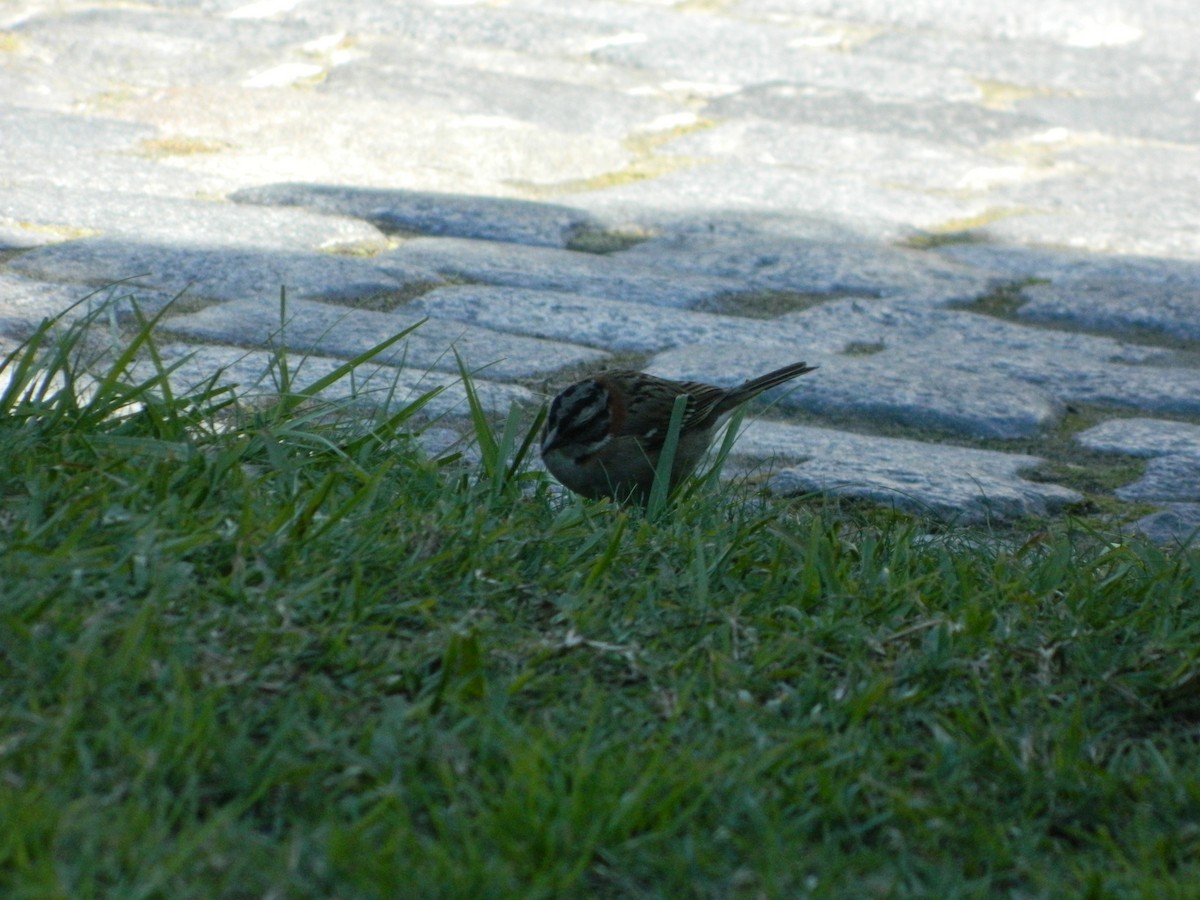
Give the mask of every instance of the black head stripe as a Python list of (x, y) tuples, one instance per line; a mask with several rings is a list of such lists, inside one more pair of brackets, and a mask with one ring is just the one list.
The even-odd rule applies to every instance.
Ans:
[(576, 445), (593, 446), (604, 442), (610, 427), (611, 417), (606, 390), (595, 382), (585, 381), (567, 388), (552, 401), (547, 421), (546, 433), (553, 436), (549, 445), (558, 446), (571, 446)]

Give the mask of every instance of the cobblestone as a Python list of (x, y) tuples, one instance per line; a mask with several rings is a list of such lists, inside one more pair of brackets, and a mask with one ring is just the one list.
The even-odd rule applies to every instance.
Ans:
[[(288, 346), (316, 377), (421, 318), (430, 320), (384, 360), (377, 382), (453, 384), (453, 346), (479, 367), (489, 404), (538, 401), (514, 380), (555, 383), (582, 371), (646, 354), (651, 371), (727, 384), (801, 358), (821, 368), (772, 400), (774, 417), (748, 431), (738, 452), (793, 460), (770, 481), (777, 490), (842, 492), (961, 519), (1052, 514), (1077, 495), (1021, 476), (1036, 457), (952, 446), (945, 441), (1037, 442), (1055, 434), (1072, 407), (1120, 415), (1080, 435), (1081, 446), (1149, 458), (1146, 476), (1113, 496), (1163, 506), (1136, 526), (1167, 542), (1196, 527), (1194, 429), (1200, 426), (1200, 102), (1200, 10), (1192, 4), (1018, 0), (1000, 7), (929, 0), (746, 0), (717, 4), (592, 0), (370, 3), (365, 0), (108, 4), (14, 0), (0, 7), (0, 350), (100, 287), (72, 316), (111, 295), (118, 322), (137, 303), (164, 316), (162, 333), (182, 378), (216, 370), (249, 386), (267, 369), (285, 292)], [(434, 409), (450, 413), (462, 397), (449, 388)], [(885, 437), (899, 426), (920, 440)]]

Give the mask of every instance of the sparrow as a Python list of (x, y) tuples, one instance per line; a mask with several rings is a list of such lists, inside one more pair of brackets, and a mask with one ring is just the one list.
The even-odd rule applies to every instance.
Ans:
[(816, 369), (800, 361), (750, 380), (729, 390), (701, 382), (668, 380), (632, 370), (611, 370), (569, 385), (552, 400), (541, 442), (541, 456), (549, 472), (568, 489), (590, 499), (606, 498), (647, 503), (677, 396), (687, 397), (671, 472), (670, 487), (672, 491), (695, 470), (707, 450), (718, 425), (726, 414), (764, 391)]

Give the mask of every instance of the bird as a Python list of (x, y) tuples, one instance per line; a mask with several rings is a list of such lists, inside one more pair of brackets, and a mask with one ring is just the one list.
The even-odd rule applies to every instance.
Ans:
[(541, 456), (549, 472), (566, 488), (589, 499), (611, 498), (621, 502), (648, 502), (661, 452), (667, 436), (676, 397), (687, 396), (668, 488), (673, 491), (697, 467), (723, 417), (762, 392), (816, 369), (802, 361), (769, 372), (728, 390), (704, 382), (670, 380), (633, 370), (610, 370), (571, 384), (552, 399), (541, 440)]

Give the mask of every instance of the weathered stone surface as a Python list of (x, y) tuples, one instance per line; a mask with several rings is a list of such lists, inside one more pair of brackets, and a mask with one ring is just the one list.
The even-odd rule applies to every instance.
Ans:
[(220, 135), (228, 150), (174, 157), (170, 162), (205, 185), (207, 191), (225, 193), (249, 186), (280, 182), (302, 182), (439, 191), (471, 195), (518, 196), (539, 186), (599, 177), (629, 165), (634, 153), (617, 137), (561, 133), (509, 118), (437, 113), (427, 108), (409, 108), (370, 99), (355, 100), (279, 87), (213, 86), (199, 84), (166, 94), (152, 94), (130, 100), (121, 107), (122, 114), (157, 126), (164, 135)]
[(664, 147), (662, 152), (680, 156), (726, 158), (746, 166), (767, 169), (778, 165), (803, 171), (831, 171), (839, 181), (857, 180), (865, 188), (889, 192), (901, 188), (909, 192), (952, 192), (961, 196), (985, 194), (997, 186), (1025, 180), (1041, 180), (1049, 173), (1045, 165), (1034, 165), (1020, 159), (1002, 159), (985, 152), (932, 139), (907, 138), (802, 122), (781, 122), (751, 118), (723, 121), (680, 137)]
[(1116, 405), (1149, 411), (1190, 414), (1200, 412), (1200, 372), (1170, 351), (1125, 343), (1108, 338), (1048, 329), (1036, 329), (985, 315), (964, 311), (945, 312), (919, 302), (846, 300), (825, 304), (782, 317), (783, 322), (802, 325), (827, 340), (840, 340), (844, 346), (883, 347), (873, 360), (904, 359), (929, 368), (932, 377), (939, 378), (951, 395), (960, 372), (995, 379), (996, 392), (1003, 392), (1007, 381), (1021, 382), (1058, 401)]
[(564, 206), (506, 198), (459, 195), (439, 192), (384, 190), (311, 184), (274, 184), (237, 191), (229, 198), (239, 203), (304, 207), (322, 213), (334, 213), (363, 219), (386, 231), (406, 231), (424, 235), (456, 237), (558, 247), (563, 247), (580, 228), (598, 225), (589, 214)]
[(1121, 178), (1103, 178), (1103, 170), (1078, 167), (1055, 178), (1044, 180), (1035, 185), (1017, 182), (993, 193), (992, 203), (1013, 213), (990, 221), (986, 231), (993, 239), (1016, 243), (1057, 245), (1104, 252), (1194, 259), (1200, 255), (1200, 203), (1193, 187), (1200, 185), (1193, 170), (1183, 182), (1165, 173), (1150, 175), (1128, 172), (1120, 165)]
[[(267, 300), (245, 300), (210, 306), (196, 313), (174, 317), (163, 322), (161, 328), (178, 336), (253, 346), (283, 345), (291, 350), (346, 357), (364, 353), (392, 335), (421, 322), (423, 317), (406, 312), (384, 313), (300, 300), (288, 303), (288, 320), (281, 325), (278, 303)], [(417, 327), (408, 337), (379, 354), (372, 362), (419, 370), (457, 371), (456, 350), (469, 370), (485, 378), (514, 379), (548, 373), (563, 367), (603, 361), (605, 352), (568, 344), (498, 333), (468, 325), (432, 320)]]
[[(196, 178), (184, 171), (164, 167), (139, 154), (138, 149), (157, 136), (155, 130), (144, 124), (120, 121), (102, 116), (52, 110), (30, 109), (0, 103), (0, 159), (4, 160), (5, 197), (0, 215), (16, 218), (9, 208), (8, 191), (32, 184), (38, 190), (62, 189), (101, 190), (110, 192), (107, 197), (117, 203), (123, 199), (119, 192), (128, 191), (146, 195), (161, 195), (194, 191), (200, 186)], [(0, 87), (5, 83), (0, 69)]]
[(470, 285), (439, 288), (424, 294), (404, 307), (406, 311), (439, 319), (464, 322), (496, 330), (572, 342), (616, 352), (652, 352), (683, 345), (778, 340), (774, 322), (670, 308), (556, 292), (510, 287)]
[(442, 114), (504, 117), (565, 133), (608, 135), (627, 133), (675, 111), (675, 104), (658, 97), (620, 92), (600, 87), (567, 83), (555, 79), (504, 72), (489, 72), (484, 78), (476, 68), (454, 65), (440, 56), (415, 51), (411, 44), (384, 41), (358, 45), (364, 56), (333, 69), (318, 90), (351, 98), (367, 98), (414, 107), (428, 107)]
[(1175, 97), (1165, 98), (1160, 93), (1150, 102), (1151, 97), (1106, 97), (1048, 96), (1031, 98), (1020, 103), (1019, 108), (1025, 113), (1076, 131), (1101, 133), (1133, 139), (1200, 143), (1200, 120), (1194, 99), (1182, 90)]
[(797, 83), (776, 82), (754, 85), (740, 92), (713, 100), (705, 111), (717, 117), (749, 117), (817, 125), (829, 128), (852, 129), (910, 139), (920, 139), (976, 147), (995, 141), (1016, 139), (1045, 129), (1045, 120), (1032, 116), (993, 111), (971, 102), (931, 102), (920, 104), (890, 98), (882, 100), (856, 91), (819, 91)]
[(1200, 502), (1200, 447), (1194, 455), (1171, 455), (1156, 457), (1150, 460), (1142, 477), (1132, 484), (1119, 488), (1115, 492), (1117, 497), (1126, 501)]
[(0, 332), (21, 336), (28, 334), (45, 319), (61, 316), (69, 320), (101, 311), (106, 318), (110, 311), (120, 321), (127, 321), (132, 314), (134, 305), (146, 316), (153, 316), (171, 301), (171, 295), (159, 291), (141, 289), (130, 285), (115, 285), (94, 290), (71, 284), (52, 283), (27, 279), (0, 272)]
[(829, 355), (797, 346), (725, 344), (680, 347), (655, 356), (646, 369), (662, 377), (707, 381), (728, 387), (800, 359), (820, 367), (818, 371), (769, 393), (783, 409), (797, 409), (841, 419), (850, 416), (881, 424), (905, 426), (981, 437), (1012, 438), (1033, 435), (1059, 418), (1062, 407), (1048, 394), (1004, 375), (950, 371), (933, 366), (916, 354)]
[(23, 223), (8, 219), (0, 218), (0, 252), (31, 249), (60, 241), (64, 238), (53, 230), (37, 226), (30, 223)]
[(441, 281), (433, 271), (392, 261), (385, 270), (371, 260), (329, 254), (293, 252), (236, 247), (185, 247), (108, 238), (90, 238), (40, 248), (19, 256), (10, 263), (11, 270), (29, 277), (97, 286), (126, 281), (142, 288), (183, 295), (191, 299), (231, 300), (253, 298), (278, 300), (282, 288), (293, 299), (315, 298), (349, 300), (396, 292), (407, 286)]
[(596, 188), (586, 183), (562, 195), (571, 203), (617, 225), (642, 222), (651, 225), (688, 219), (700, 222), (753, 218), (769, 221), (789, 221), (800, 214), (825, 218), (833, 227), (848, 231), (856, 238), (889, 242), (905, 239), (924, 229), (937, 229), (947, 221), (982, 216), (989, 210), (990, 198), (949, 196), (933, 192), (915, 192), (899, 185), (878, 185), (838, 170), (820, 171), (781, 167), (748, 167), (733, 158), (709, 163), (703, 160), (681, 161), (668, 172), (650, 180), (629, 182)]
[(1156, 543), (1167, 545), (1186, 545), (1194, 548), (1200, 544), (1200, 503), (1181, 503), (1168, 505), (1162, 510), (1139, 519), (1133, 526), (1133, 530), (1144, 535)]
[[(804, 5), (804, 15), (852, 21), (866, 20), (881, 26), (899, 26), (906, 30), (928, 30), (1025, 42), (1044, 42), (1071, 47), (1104, 48), (1117, 47), (1191, 25), (1200, 25), (1195, 9), (1185, 4), (1171, 4), (1167, 22), (1160, 21), (1145, 5), (1112, 3), (1083, 10), (1070, 0), (1013, 0), (1001, 10), (995, 7), (923, 0), (809, 0)], [(746, 0), (738, 5), (748, 12), (796, 15), (795, 6), (788, 0)]]
[(1050, 514), (1081, 498), (1074, 492), (1056, 485), (1025, 481), (1019, 474), (1041, 462), (1034, 457), (890, 438), (871, 437), (826, 429), (759, 421), (751, 423), (736, 443), (734, 452), (758, 458), (777, 457), (805, 460), (797, 465), (789, 465), (772, 475), (768, 483), (773, 492), (783, 495), (817, 492), (868, 499), (919, 514), (930, 514), (961, 523)]
[(935, 255), (865, 242), (847, 243), (792, 240), (759, 236), (741, 239), (684, 233), (646, 241), (613, 256), (662, 269), (741, 281), (744, 290), (776, 290), (818, 294), (857, 294), (876, 297), (889, 296), (921, 297), (931, 302), (967, 301), (987, 291), (989, 280), (968, 266), (946, 262)]
[(627, 6), (609, 7), (607, 18), (602, 13), (583, 16), (564, 14), (561, 4), (526, 4), (497, 7), (484, 4), (434, 1), (390, 4), (363, 2), (348, 3), (343, 0), (311, 0), (303, 5), (304, 20), (330, 30), (398, 36), (424, 45), (479, 46), (529, 55), (557, 56), (586, 53), (588, 46), (628, 31), (615, 11), (623, 11), (626, 17), (633, 11)]
[(1135, 482), (1117, 489), (1116, 494), (1122, 500), (1150, 502), (1160, 501), (1171, 502), (1200, 501), (1200, 426), (1182, 422), (1142, 418), (1111, 419), (1076, 435), (1076, 440), (1088, 449), (1151, 458), (1142, 477)]
[(290, 251), (351, 247), (357, 251), (385, 249), (387, 240), (376, 227), (352, 218), (314, 213), (302, 209), (243, 207), (220, 201), (197, 201), (77, 187), (69, 188), (40, 185), (7, 190), (4, 200), (5, 214), (16, 220), (37, 225), (57, 226), (66, 225), (111, 237), (165, 245), (252, 248), (269, 248)]
[(1194, 290), (1200, 292), (1200, 260), (1095, 253), (1065, 248), (1027, 247), (985, 243), (963, 243), (944, 246), (938, 250), (938, 254), (986, 272), (1001, 280), (1044, 279), (1055, 285), (1112, 281), (1129, 284), (1144, 284), (1148, 291), (1158, 293)]
[(1075, 438), (1080, 444), (1093, 450), (1147, 457), (1175, 454), (1200, 455), (1200, 425), (1168, 420), (1144, 418), (1122, 418), (1109, 420), (1077, 434)]
[(915, 301), (840, 300), (777, 319), (777, 342), (677, 347), (654, 358), (649, 367), (656, 374), (674, 378), (698, 378), (728, 385), (800, 358), (822, 365), (821, 372), (781, 400), (781, 405), (827, 414), (845, 415), (972, 435), (1011, 438), (1033, 435), (1056, 420), (1066, 402), (1085, 402), (1178, 413), (1200, 413), (1200, 370), (1172, 365), (1174, 354), (1094, 336), (1030, 328), (970, 312), (946, 312)]
[(14, 25), (13, 30), (31, 43), (43, 57), (56, 60), (56, 66), (75, 72), (81, 101), (88, 93), (128, 83), (131, 60), (135, 60), (139, 84), (165, 89), (181, 83), (230, 83), (243, 79), (247, 70), (269, 64), (279, 55), (320, 32), (303, 23), (285, 18), (249, 19), (193, 14), (182, 20), (167, 2), (166, 9), (106, 7), (58, 7), (52, 15), (35, 14)]
[[(244, 400), (275, 397), (279, 391), (275, 351), (248, 350), (229, 346), (168, 343), (158, 348), (164, 367), (173, 368), (170, 377), (173, 390), (179, 393), (206, 385), (215, 378), (217, 385), (232, 387), (235, 394)], [(318, 398), (332, 402), (348, 402), (395, 411), (437, 388), (443, 389), (422, 408), (427, 416), (466, 415), (468, 411), (465, 392), (457, 375), (367, 363), (356, 368), (354, 374), (335, 382), (318, 393)], [(311, 354), (287, 353), (286, 358), (293, 390), (302, 390), (336, 370), (346, 360)], [(506, 413), (512, 404), (530, 404), (537, 401), (530, 392), (518, 386), (501, 384), (480, 378), (472, 381), (483, 407), (493, 412)], [(156, 371), (149, 362), (135, 365), (134, 376), (151, 378)]]
[[(1140, 41), (1098, 50), (1095, 46), (1067, 45), (1040, 40), (1029, 41), (955, 33), (938, 29), (881, 30), (862, 46), (860, 53), (898, 61), (913, 62), (941, 70), (970, 72), (977, 83), (981, 83), (981, 98), (1002, 106), (1031, 97), (1050, 94), (1077, 94), (1083, 96), (1116, 96), (1144, 98), (1170, 85), (1190, 85), (1195, 70), (1185, 59), (1153, 53)], [(1001, 100), (1007, 87), (1007, 99)]]
[(1048, 285), (1032, 285), (1021, 291), (1027, 301), (1018, 311), (1019, 315), (1032, 321), (1067, 323), (1077, 327), (1121, 333), (1140, 328), (1187, 340), (1200, 340), (1200, 290), (1194, 287), (1162, 287), (1137, 281), (1106, 280), (1100, 281), (1066, 282)]
[(393, 262), (408, 269), (421, 268), (434, 270), (443, 276), (500, 285), (579, 294), (673, 307), (688, 307), (739, 289), (739, 281), (701, 276), (665, 274), (657, 266), (632, 262), (614, 257), (563, 250), (448, 238), (422, 238), (407, 242), (395, 251), (377, 258), (377, 262), (386, 271)]
[(860, 91), (910, 99), (950, 98), (963, 99), (974, 98), (976, 91), (965, 72), (939, 69), (917, 62), (911, 64), (842, 52), (846, 45), (857, 43), (860, 36), (834, 22), (808, 16), (796, 17), (784, 28), (774, 21), (754, 17), (695, 15), (679, 9), (644, 10), (634, 17), (617, 5), (619, 19), (628, 29), (622, 37), (597, 48), (593, 56), (606, 62), (646, 69), (711, 84), (758, 87), (785, 78), (813, 91), (839, 92)]

